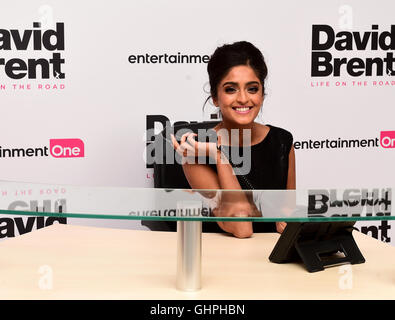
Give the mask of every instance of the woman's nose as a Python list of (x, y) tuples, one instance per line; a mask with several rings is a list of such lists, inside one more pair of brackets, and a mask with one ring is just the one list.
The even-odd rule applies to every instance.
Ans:
[(248, 97), (247, 93), (243, 90), (240, 90), (237, 97), (237, 102), (241, 104), (241, 105), (245, 105), (248, 101)]

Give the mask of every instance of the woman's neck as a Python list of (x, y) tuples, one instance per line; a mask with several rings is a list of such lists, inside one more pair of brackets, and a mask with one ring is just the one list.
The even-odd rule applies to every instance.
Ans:
[(245, 125), (238, 125), (240, 124), (235, 125), (234, 123), (227, 122), (226, 120), (222, 120), (219, 124), (220, 128), (221, 128), (225, 129), (229, 131), (232, 129), (239, 129), (241, 132), (244, 128), (245, 129), (255, 130), (257, 123), (253, 122)]
[(225, 130), (230, 138), (230, 143), (225, 143), (223, 140), (223, 144), (230, 144), (234, 145), (233, 141), (237, 141), (239, 146), (254, 144), (253, 143), (254, 139), (256, 135), (257, 123), (253, 122), (249, 124), (245, 125), (239, 125), (235, 126), (234, 124), (227, 123), (226, 121), (222, 121), (217, 125), (216, 130), (217, 131), (221, 130)]

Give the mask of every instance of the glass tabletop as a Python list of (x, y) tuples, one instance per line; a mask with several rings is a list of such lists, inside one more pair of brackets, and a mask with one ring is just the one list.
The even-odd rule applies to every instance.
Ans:
[(210, 221), (299, 222), (352, 221), (367, 220), (394, 220), (392, 213), (392, 187), (348, 188), (327, 188), (284, 190), (194, 190), (114, 187), (95, 187), (7, 181), (0, 181), (0, 214), (15, 215), (113, 219), (171, 221)]

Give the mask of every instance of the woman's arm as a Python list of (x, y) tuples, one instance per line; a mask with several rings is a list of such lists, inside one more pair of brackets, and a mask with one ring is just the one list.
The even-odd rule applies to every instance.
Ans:
[(287, 189), (295, 190), (296, 188), (296, 182), (295, 163), (295, 156), (294, 147), (292, 146), (290, 150), (289, 157), (288, 174), (287, 185)]
[[(215, 144), (211, 146), (207, 143), (196, 142), (193, 138), (193, 134), (187, 134), (182, 137), (180, 144), (172, 137), (174, 148), (183, 156), (187, 156), (188, 151), (191, 156), (193, 153), (198, 154), (198, 149), (206, 149), (207, 153), (216, 159), (217, 173), (211, 168), (204, 164), (198, 164), (197, 161), (184, 161), (182, 166), (185, 175), (190, 185), (194, 189), (217, 189), (242, 190), (230, 164), (223, 159), (221, 152), (217, 150)], [(247, 214), (251, 211), (251, 207), (244, 193), (228, 193), (224, 192), (220, 202), (219, 215), (226, 216), (237, 214), (237, 211), (241, 211)], [(236, 237), (243, 238), (250, 237), (253, 231), (251, 222), (218, 222), (218, 225), (225, 231), (231, 233)]]
[[(225, 215), (252, 216), (253, 208), (247, 198), (246, 194), (243, 192), (224, 192), (221, 201), (221, 206), (226, 211)], [(221, 189), (228, 190), (242, 190), (242, 189), (232, 167), (224, 156), (220, 151), (217, 151), (216, 156), (216, 165), (219, 184)], [(246, 238), (251, 237), (253, 233), (252, 222), (222, 222), (218, 224), (223, 230), (231, 233), (238, 238)]]
[[(292, 146), (290, 150), (289, 156), (288, 167), (287, 190), (295, 190), (296, 188), (296, 183), (295, 162), (295, 156), (294, 147)], [(286, 226), (286, 222), (277, 222), (276, 224), (276, 228), (277, 232), (282, 233), (284, 230)]]

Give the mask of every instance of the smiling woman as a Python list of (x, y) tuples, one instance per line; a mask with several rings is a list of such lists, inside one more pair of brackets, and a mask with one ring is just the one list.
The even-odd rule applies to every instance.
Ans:
[[(177, 152), (187, 160), (183, 162), (183, 170), (190, 185), (193, 189), (230, 189), (234, 190), (269, 189), (295, 189), (295, 160), (292, 135), (286, 130), (270, 125), (258, 124), (255, 120), (261, 110), (265, 94), (265, 81), (267, 74), (267, 68), (262, 54), (255, 46), (248, 42), (242, 41), (222, 46), (216, 49), (208, 64), (211, 97), (215, 106), (219, 109), (223, 120), (214, 128), (218, 138), (217, 143), (196, 141), (194, 133), (187, 133), (182, 136), (180, 143), (173, 137), (173, 145)], [(255, 215), (257, 211), (251, 194), (245, 193), (229, 196), (223, 195), (213, 213), (222, 216)], [(269, 224), (245, 222), (218, 222), (219, 228), (240, 238), (250, 237), (254, 231), (275, 231), (282, 232), (285, 227), (285, 223)], [(245, 153), (247, 147), (249, 151), (250, 170), (241, 174), (233, 164), (231, 154)], [(202, 164), (189, 159), (201, 154), (202, 150), (207, 151), (207, 155), (215, 160), (213, 164)], [(235, 148), (242, 152), (229, 152)]]

